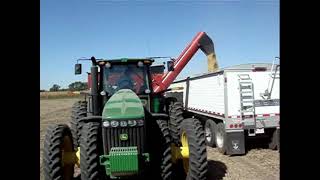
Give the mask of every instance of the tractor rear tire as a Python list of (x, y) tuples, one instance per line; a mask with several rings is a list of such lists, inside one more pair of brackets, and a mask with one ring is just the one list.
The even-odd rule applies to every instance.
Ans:
[(207, 119), (205, 125), (205, 131), (206, 141), (206, 145), (212, 147), (216, 147), (216, 140), (215, 135), (217, 127), (216, 123), (212, 120), (211, 119)]
[(72, 137), (71, 132), (68, 126), (63, 124), (53, 125), (48, 126), (44, 141), (43, 160), (43, 169), (45, 180), (72, 180), (74, 173), (74, 163), (69, 163), (63, 162), (64, 157), (63, 156), (66, 152), (70, 154), (73, 153), (73, 149)]
[(206, 180), (207, 176), (207, 165), (208, 167), (207, 158), (207, 154), (205, 140), (205, 134), (203, 130), (203, 128), (199, 120), (192, 118), (187, 118), (182, 121), (181, 126), (181, 134), (185, 133), (189, 150), (188, 170), (186, 174), (186, 178), (189, 180)]
[(72, 108), (71, 122), (70, 123), (72, 135), (73, 137), (74, 147), (76, 150), (79, 146), (80, 139), (82, 126), (82, 123), (79, 122), (79, 118), (80, 119), (87, 116), (87, 102), (85, 101), (79, 101), (75, 103)]
[(100, 124), (95, 122), (89, 122), (84, 124), (83, 125), (80, 140), (80, 159), (81, 179), (84, 180), (96, 180), (103, 179), (103, 175), (105, 175), (105, 173), (102, 167), (99, 162), (99, 155), (102, 154), (102, 144), (101, 137)]
[(217, 125), (216, 136), (215, 134), (216, 140), (216, 146), (219, 152), (224, 155), (226, 154), (226, 136), (225, 127), (223, 123), (221, 122), (220, 121)]
[(184, 119), (183, 114), (183, 107), (181, 102), (171, 102), (169, 111), (170, 121), (169, 120), (170, 131), (171, 137), (172, 135), (173, 142), (175, 142), (175, 144), (180, 145), (180, 135), (181, 123), (183, 120)]

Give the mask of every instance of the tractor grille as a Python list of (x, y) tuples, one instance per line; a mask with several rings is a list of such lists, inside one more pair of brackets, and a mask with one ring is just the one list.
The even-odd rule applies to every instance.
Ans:
[[(112, 147), (126, 147), (135, 146), (138, 148), (138, 152), (140, 153), (144, 152), (144, 140), (145, 136), (144, 131), (144, 126), (141, 126), (137, 127), (124, 127), (108, 128), (104, 128), (105, 144), (105, 152), (109, 153)], [(127, 134), (128, 136), (128, 140), (120, 140), (120, 134)]]

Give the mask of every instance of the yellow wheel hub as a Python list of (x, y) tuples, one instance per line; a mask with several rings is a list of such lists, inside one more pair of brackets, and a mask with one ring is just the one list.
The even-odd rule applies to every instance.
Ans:
[(77, 148), (76, 157), (76, 164), (79, 168), (80, 166), (80, 147)]
[(185, 131), (183, 131), (181, 135), (180, 141), (181, 140), (182, 147), (180, 147), (181, 151), (182, 159), (183, 163), (183, 167), (186, 174), (187, 173), (189, 168), (189, 146), (187, 137)]
[(181, 145), (183, 146), (179, 147), (174, 144), (171, 145), (172, 155), (172, 161), (173, 163), (177, 163), (178, 160), (182, 160), (182, 162), (185, 173), (188, 173), (189, 165), (189, 146), (187, 137), (185, 132), (184, 131), (181, 135), (180, 139), (181, 143)]
[(72, 141), (69, 136), (65, 136), (63, 139), (63, 143), (62, 143), (60, 148), (61, 152), (61, 156), (62, 162), (61, 160), (62, 165), (63, 175), (64, 179), (69, 180), (73, 179), (74, 166), (77, 160), (76, 161), (76, 157), (72, 147)]

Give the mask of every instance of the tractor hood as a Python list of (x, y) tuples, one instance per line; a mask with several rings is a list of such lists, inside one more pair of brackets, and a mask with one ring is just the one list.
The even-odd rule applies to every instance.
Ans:
[(109, 120), (114, 120), (133, 119), (140, 119), (144, 118), (144, 110), (143, 105), (140, 99), (132, 90), (128, 89), (122, 89), (117, 92), (109, 99), (105, 105), (103, 110), (102, 117), (104, 121)]

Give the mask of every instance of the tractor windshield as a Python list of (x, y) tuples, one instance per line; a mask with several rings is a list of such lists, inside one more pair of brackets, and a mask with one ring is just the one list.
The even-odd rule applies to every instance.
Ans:
[(117, 91), (121, 89), (129, 89), (133, 90), (136, 94), (140, 94), (144, 93), (147, 88), (148, 90), (148, 80), (146, 71), (146, 67), (138, 67), (137, 64), (114, 64), (109, 68), (105, 67), (104, 70), (103, 83), (104, 81), (104, 90), (110, 95), (114, 94)]

